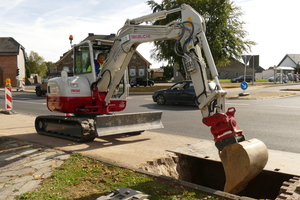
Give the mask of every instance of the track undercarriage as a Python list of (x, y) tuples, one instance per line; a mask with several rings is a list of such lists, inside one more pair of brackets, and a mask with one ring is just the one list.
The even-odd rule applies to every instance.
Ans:
[(55, 115), (38, 116), (35, 121), (35, 126), (37, 133), (44, 135), (61, 138), (73, 141), (82, 142), (86, 142), (93, 141), (97, 137), (108, 135), (126, 133), (139, 133), (147, 130), (159, 128), (163, 128), (161, 120), (162, 112), (157, 112), (126, 113), (121, 114), (101, 115), (87, 117), (87, 116), (82, 117), (80, 116), (53, 116)]
[(56, 137), (79, 142), (84, 142), (93, 141), (97, 135), (95, 130), (94, 119), (90, 118), (86, 118), (71, 116), (57, 116), (49, 115), (47, 116), (38, 116), (35, 121), (35, 126), (36, 130), (39, 134)]

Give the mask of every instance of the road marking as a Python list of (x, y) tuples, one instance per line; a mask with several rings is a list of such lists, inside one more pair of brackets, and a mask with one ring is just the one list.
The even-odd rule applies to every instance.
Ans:
[(249, 106), (251, 104), (239, 103), (230, 103), (226, 102), (226, 105), (236, 105)]
[(300, 106), (287, 106), (275, 105), (275, 107), (286, 108), (300, 108)]
[(31, 98), (16, 98), (19, 100), (34, 100)]
[(32, 104), (37, 104), (46, 105), (46, 103), (42, 103), (32, 102), (21, 101), (17, 100), (13, 100), (13, 101), (18, 102)]

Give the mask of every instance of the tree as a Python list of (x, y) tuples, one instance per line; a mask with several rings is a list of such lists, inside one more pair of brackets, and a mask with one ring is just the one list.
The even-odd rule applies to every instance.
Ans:
[(168, 66), (163, 67), (164, 71), (163, 76), (164, 76), (168, 79), (171, 79), (173, 76), (173, 67), (168, 65)]
[[(192, 7), (204, 17), (206, 25), (206, 36), (215, 62), (217, 66), (224, 66), (230, 63), (230, 58), (240, 59), (242, 54), (251, 50), (251, 46), (256, 44), (255, 42), (245, 39), (248, 33), (243, 28), (244, 22), (240, 21), (239, 18), (242, 14), (240, 7), (234, 6), (232, 0), (222, 0), (218, 1), (212, 0), (163, 0), (161, 4), (159, 4), (152, 0), (146, 2), (150, 6), (154, 13), (163, 10), (169, 10), (180, 7), (180, 5), (184, 3), (188, 4)], [(174, 50), (175, 41), (172, 40), (168, 41), (158, 41), (154, 42), (154, 49), (151, 50), (151, 58), (157, 61), (168, 61), (168, 64), (174, 66), (176, 63), (179, 67), (179, 71), (185, 78), (185, 72), (182, 64), (181, 57), (175, 54)], [(180, 13), (179, 12), (167, 16), (167, 18), (153, 23), (157, 25), (163, 25), (180, 18)]]
[(52, 70), (52, 71), (57, 72), (56, 68), (57, 70), (57, 68), (55, 64), (56, 63), (50, 62), (52, 61), (47, 61), (48, 62), (45, 62), (46, 67), (47, 65), (47, 73), (51, 73), (51, 68)]
[(153, 75), (155, 71), (153, 69), (150, 71), (151, 77), (152, 79), (153, 77)]
[(48, 70), (46, 63), (44, 62), (44, 58), (38, 55), (38, 53), (31, 51), (27, 59), (28, 59), (26, 63), (26, 68), (29, 70), (30, 74), (38, 74), (39, 76), (44, 77), (46, 74)]

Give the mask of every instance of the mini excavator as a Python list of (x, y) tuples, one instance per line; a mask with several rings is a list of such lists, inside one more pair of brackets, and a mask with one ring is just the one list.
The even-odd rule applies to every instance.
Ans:
[[(205, 22), (201, 15), (188, 5), (182, 3), (181, 7), (171, 10), (165, 10), (144, 16), (127, 20), (116, 36), (114, 41), (97, 39), (93, 40), (87, 40), (73, 46), (73, 75), (69, 77), (66, 70), (61, 71), (61, 76), (49, 80), (47, 87), (47, 106), (50, 111), (64, 113), (72, 113), (73, 116), (54, 115), (38, 116), (35, 121), (36, 130), (40, 134), (63, 138), (81, 142), (91, 141), (95, 138), (107, 135), (125, 133), (139, 133), (148, 129), (162, 128), (161, 118), (162, 112), (140, 113), (118, 113), (126, 108), (126, 97), (128, 93), (128, 79), (126, 69), (130, 60), (139, 44), (147, 42), (166, 40), (176, 40), (174, 51), (181, 57), (186, 73), (192, 80), (197, 97), (196, 101), (203, 117), (202, 122), (210, 128), (226, 174), (225, 192), (236, 193), (242, 190), (249, 181), (262, 171), (268, 160), (268, 152), (264, 143), (257, 139), (246, 140), (234, 116), (236, 110), (232, 107), (225, 110), (225, 97), (227, 93), (222, 89), (218, 77), (218, 73), (205, 34)], [(176, 12), (181, 12), (181, 18), (166, 25), (148, 25), (142, 23), (166, 18), (166, 16)], [(106, 54), (106, 60), (99, 74), (96, 73), (94, 60), (99, 53)], [(208, 81), (206, 72), (209, 72), (214, 81)]]

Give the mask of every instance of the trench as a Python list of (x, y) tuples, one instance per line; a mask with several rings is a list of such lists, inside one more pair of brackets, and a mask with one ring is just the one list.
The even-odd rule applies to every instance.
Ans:
[[(222, 191), (225, 184), (225, 175), (223, 167), (221, 162), (214, 161), (183, 155), (179, 155), (179, 163), (177, 164), (177, 168), (184, 168), (184, 170), (179, 170), (177, 171), (182, 172), (185, 174), (179, 174), (179, 179), (196, 184)], [(270, 171), (263, 170), (263, 171), (250, 181), (244, 190), (236, 195), (249, 197), (257, 199), (276, 199), (280, 192), (280, 188), (283, 184), (284, 181), (288, 181), (295, 176), (292, 175)]]
[[(225, 175), (223, 167), (221, 162), (195, 157), (185, 155), (176, 153), (176, 156), (172, 158), (163, 158), (152, 161), (147, 163), (147, 166), (142, 167), (143, 170), (149, 171), (165, 175), (174, 177), (177, 179), (185, 181), (210, 188), (221, 191), (223, 191), (225, 183)], [(288, 197), (278, 198), (282, 191), (281, 186), (286, 182), (296, 176), (294, 175), (271, 171), (264, 170), (249, 182), (245, 189), (237, 194), (235, 195), (258, 199), (291, 199)], [(300, 193), (298, 191), (298, 196)], [(176, 173), (176, 177), (174, 176)]]

